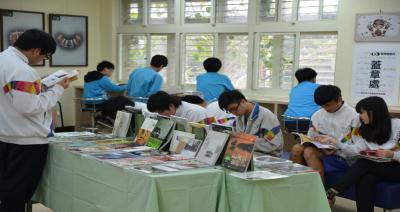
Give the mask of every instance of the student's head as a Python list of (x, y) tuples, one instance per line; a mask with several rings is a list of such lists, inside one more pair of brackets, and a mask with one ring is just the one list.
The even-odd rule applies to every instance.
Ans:
[(114, 64), (110, 63), (112, 62), (107, 61), (104, 61), (100, 62), (97, 66), (97, 71), (109, 77), (111, 76), (114, 70), (115, 69)]
[(245, 104), (247, 101), (245, 97), (242, 93), (237, 90), (230, 90), (232, 91), (228, 91), (224, 92), (219, 96), (218, 101), (219, 106), (222, 110), (228, 112), (226, 113), (231, 113), (237, 116), (240, 116), (245, 115), (246, 111), (246, 106)]
[(29, 64), (37, 64), (44, 59), (49, 59), (51, 55), (55, 53), (56, 49), (56, 43), (54, 39), (47, 33), (40, 30), (34, 29), (29, 29), (20, 35), (14, 44), (14, 47), (18, 49), (28, 58)]
[(203, 63), (203, 66), (207, 73), (208, 72), (218, 72), (222, 66), (222, 65), (221, 61), (217, 58), (213, 57), (209, 57), (211, 58), (207, 58)]
[(167, 116), (175, 115), (176, 111), (177, 108), (182, 104), (180, 100), (176, 97), (169, 94), (163, 91), (160, 91), (150, 96), (147, 102), (147, 109), (151, 112), (155, 112), (162, 115)]
[(315, 90), (314, 97), (314, 101), (329, 113), (333, 113), (337, 111), (341, 106), (343, 103), (341, 94), (341, 90), (337, 86), (331, 85), (321, 85)]
[(356, 106), (356, 110), (360, 115), (360, 119), (362, 123), (360, 129), (360, 133), (363, 138), (370, 142), (379, 143), (377, 144), (382, 144), (389, 140), (391, 133), (391, 119), (387, 105), (385, 101), (380, 97), (375, 96), (371, 96), (363, 99), (358, 102)]
[(299, 84), (300, 83), (306, 81), (315, 82), (316, 80), (317, 73), (314, 69), (310, 68), (300, 68), (302, 69), (298, 69), (295, 73), (295, 76)]
[(168, 64), (168, 60), (166, 56), (162, 55), (154, 55), (151, 60), (150, 64), (157, 72), (161, 71), (165, 66), (166, 68)]
[(196, 104), (202, 106), (202, 107), (206, 107), (207, 103), (199, 96), (195, 95), (186, 95), (181, 97), (181, 100), (192, 104)]

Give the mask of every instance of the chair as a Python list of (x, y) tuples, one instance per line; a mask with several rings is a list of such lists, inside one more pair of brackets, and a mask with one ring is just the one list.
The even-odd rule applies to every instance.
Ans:
[[(378, 181), (375, 186), (375, 198), (374, 205), (377, 207), (383, 208), (383, 211), (391, 210), (400, 208), (400, 203), (399, 199), (400, 193), (400, 182)], [(339, 156), (328, 156), (323, 159), (325, 170), (325, 180), (326, 188), (332, 187), (337, 181), (343, 177), (349, 167), (349, 166), (339, 162), (335, 157)], [(355, 190), (355, 186), (350, 187), (345, 193), (338, 195), (341, 197), (352, 200), (355, 200), (356, 193)]]
[(285, 131), (288, 133), (294, 132), (306, 134), (307, 133), (309, 128), (311, 125), (311, 119), (307, 117), (295, 117), (282, 115), (282, 125)]
[(91, 121), (90, 127), (85, 127), (85, 129), (91, 131), (91, 132), (95, 132), (97, 130), (96, 125), (96, 119), (97, 113), (102, 111), (102, 103), (106, 102), (105, 101), (105, 99), (101, 98), (76, 98), (73, 100), (79, 101), (80, 107), (81, 112), (88, 112), (90, 113)]

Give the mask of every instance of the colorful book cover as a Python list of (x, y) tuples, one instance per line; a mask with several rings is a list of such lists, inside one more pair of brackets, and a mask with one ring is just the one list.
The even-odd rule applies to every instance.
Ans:
[(247, 170), (249, 164), (252, 159), (253, 150), (257, 137), (252, 135), (241, 133), (237, 133), (232, 135), (228, 143), (222, 162), (222, 166), (236, 171), (243, 172)]
[(174, 125), (174, 121), (168, 119), (162, 118), (160, 118), (154, 128), (148, 141), (146, 145), (155, 149), (159, 149), (163, 142), (165, 142)]
[(234, 129), (233, 128), (232, 126), (229, 126), (217, 124), (213, 123), (212, 125), (211, 123), (211, 129), (214, 131), (221, 132), (229, 134), (232, 134)]
[(220, 155), (223, 150), (227, 140), (228, 140), (229, 135), (225, 133), (213, 131), (209, 131), (195, 158), (197, 159), (195, 160), (211, 165), (215, 165), (216, 162)]
[(123, 152), (113, 151), (111, 152), (94, 153), (88, 154), (91, 156), (102, 160), (113, 159), (131, 158), (135, 157), (136, 156), (129, 153)]
[(123, 144), (127, 144), (132, 142), (130, 141), (129, 141), (123, 138), (119, 138), (115, 139), (109, 139), (96, 141), (94, 142), (98, 145), (108, 145)]
[(171, 142), (169, 150), (172, 153), (180, 154), (182, 150), (189, 141), (190, 140), (195, 138), (195, 135), (191, 133), (175, 130), (174, 129)]
[(150, 137), (152, 132), (156, 125), (158, 120), (153, 118), (147, 117), (144, 121), (137, 134), (136, 135), (135, 140), (134, 142), (139, 145), (145, 145)]

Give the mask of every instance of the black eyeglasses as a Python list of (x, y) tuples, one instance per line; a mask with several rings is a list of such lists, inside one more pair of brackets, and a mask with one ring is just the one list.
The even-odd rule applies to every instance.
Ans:
[(237, 102), (237, 106), (233, 108), (228, 109), (227, 107), (225, 110), (225, 112), (229, 114), (233, 113), (237, 111), (241, 103), (240, 101), (238, 104)]

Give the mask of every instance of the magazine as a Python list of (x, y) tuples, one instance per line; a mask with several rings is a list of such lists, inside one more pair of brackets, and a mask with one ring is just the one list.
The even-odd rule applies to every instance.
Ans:
[(67, 149), (70, 151), (71, 151), (83, 153), (94, 153), (103, 152), (112, 151), (112, 149), (106, 146), (92, 146), (90, 147), (71, 147)]
[(192, 122), (189, 122), (188, 125), (188, 132), (195, 134), (195, 139), (202, 140), (204, 140), (206, 136), (206, 128), (205, 130), (206, 125)]
[(118, 139), (113, 139), (99, 140), (94, 142), (95, 144), (100, 145), (109, 145), (107, 146), (118, 144), (128, 144), (132, 142), (128, 140), (123, 138), (116, 138)]
[(288, 176), (286, 175), (278, 174), (268, 171), (250, 171), (248, 172), (236, 172), (230, 173), (230, 175), (241, 179), (250, 180), (267, 180), (278, 179), (287, 178)]
[(292, 162), (292, 161), (284, 159), (271, 156), (267, 155), (261, 155), (263, 156), (258, 156), (253, 158), (255, 168), (256, 167), (273, 167), (279, 164), (291, 164)]
[(179, 131), (185, 132), (189, 132), (188, 120), (186, 118), (175, 116), (171, 116), (171, 120), (172, 120), (176, 123), (176, 127), (175, 129)]
[(375, 150), (362, 150), (364, 151), (360, 151), (360, 153), (359, 157), (362, 158), (377, 162), (391, 162), (394, 160), (391, 158), (381, 157), (377, 156), (376, 152), (378, 152)]
[(256, 140), (257, 137), (252, 135), (241, 133), (237, 133), (232, 135), (228, 143), (222, 162), (222, 166), (233, 170), (242, 172), (246, 171), (252, 158), (253, 151)]
[(134, 142), (139, 145), (145, 145), (150, 137), (151, 133), (155, 127), (155, 126), (157, 123), (157, 119), (152, 118), (150, 117), (145, 118), (145, 119), (138, 132), (136, 135)]
[(190, 140), (195, 138), (195, 135), (191, 133), (175, 130), (173, 132), (171, 143), (169, 149), (170, 152), (173, 153), (180, 154), (182, 150), (189, 141)]
[(58, 138), (78, 138), (95, 137), (96, 135), (97, 134), (90, 132), (62, 132), (60, 133), (54, 133), (54, 136)]
[(146, 145), (155, 149), (159, 149), (164, 142), (168, 142), (169, 138), (168, 136), (171, 132), (173, 127), (174, 127), (174, 121), (173, 121), (169, 119), (160, 117), (152, 132), (151, 133), (150, 137), (148, 140)]
[(272, 166), (259, 167), (256, 169), (261, 170), (263, 170), (268, 171), (279, 174), (288, 175), (292, 175), (301, 173), (314, 172), (318, 172), (310, 167), (295, 163), (280, 163)]
[(130, 126), (131, 121), (132, 113), (121, 111), (117, 111), (116, 118), (114, 122), (114, 126), (113, 128), (112, 135), (116, 136), (117, 137), (126, 137)]
[(111, 159), (117, 159), (128, 158), (132, 158), (136, 156), (129, 153), (116, 151), (111, 151), (111, 152), (93, 153), (87, 154), (90, 156), (94, 157), (98, 159), (104, 160)]
[(53, 86), (58, 83), (63, 79), (66, 77), (68, 77), (69, 81), (71, 82), (77, 79), (79, 74), (79, 71), (77, 70), (63, 71), (65, 70), (59, 70), (47, 76), (41, 80), (41, 83), (47, 87), (49, 87)]
[(176, 172), (180, 170), (173, 168), (162, 165), (137, 165), (132, 167), (133, 169), (143, 173), (149, 174), (162, 173)]
[(209, 132), (203, 143), (200, 148), (197, 155), (196, 156), (196, 160), (210, 165), (215, 165), (216, 162), (220, 155), (223, 150), (227, 140), (228, 140), (229, 134), (213, 131), (209, 131)]
[(306, 146), (311, 145), (312, 145), (319, 149), (337, 149), (334, 145), (328, 144), (322, 144), (318, 142), (313, 140), (314, 139), (304, 134), (295, 132), (290, 133), (292, 134), (299, 137), (300, 141), (301, 144)]
[(211, 129), (214, 131), (221, 132), (229, 134), (232, 134), (234, 131), (233, 127), (231, 126), (222, 125), (213, 123), (211, 125)]

